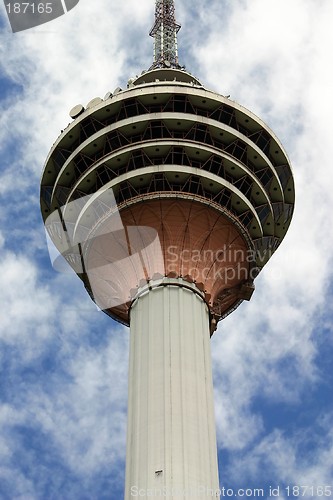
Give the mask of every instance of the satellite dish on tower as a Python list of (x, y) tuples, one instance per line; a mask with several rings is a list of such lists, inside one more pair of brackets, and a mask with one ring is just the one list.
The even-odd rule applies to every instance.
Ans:
[(113, 95), (115, 95), (122, 91), (122, 88), (118, 87), (113, 91)]
[(104, 97), (104, 101), (108, 100), (109, 99), (113, 96), (112, 91), (111, 93), (110, 91), (106, 93)]
[(104, 101), (99, 97), (96, 97), (94, 98), (88, 102), (87, 107), (89, 109), (99, 104)]
[(166, 67), (170, 68), (171, 66), (171, 64), (169, 60), (165, 60), (164, 63)]
[(84, 112), (85, 108), (80, 104), (79, 104), (75, 106), (70, 110), (69, 114), (72, 119), (74, 119), (76, 118)]

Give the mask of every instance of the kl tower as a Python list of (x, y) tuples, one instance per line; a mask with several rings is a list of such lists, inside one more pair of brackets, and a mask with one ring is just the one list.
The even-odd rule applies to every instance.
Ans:
[(150, 34), (154, 39), (154, 61), (149, 70), (130, 80), (125, 89), (117, 88), (102, 98), (94, 98), (85, 106), (77, 105), (70, 112), (72, 121), (56, 140), (47, 158), (41, 180), (41, 210), (49, 239), (57, 253), (54, 257), (54, 266), (59, 268), (67, 262), (79, 277), (93, 300), (107, 314), (130, 328), (129, 385), (125, 500), (133, 498), (203, 499), (220, 497), (218, 471), (210, 344), (210, 338), (219, 322), (253, 294), (255, 278), (280, 244), (290, 224), (294, 203), (294, 186), (292, 172), (286, 153), (276, 136), (260, 119), (237, 103), (206, 88), (178, 63), (177, 34), (180, 28), (175, 19), (175, 9), (173, 0), (156, 0), (155, 22)]

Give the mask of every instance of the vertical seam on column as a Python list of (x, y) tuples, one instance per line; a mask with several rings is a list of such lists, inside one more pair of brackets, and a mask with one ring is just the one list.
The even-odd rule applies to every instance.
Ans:
[[(211, 461), (210, 442), (211, 444), (210, 435), (210, 421), (208, 408), (211, 412), (211, 405), (208, 404), (208, 389), (207, 384), (208, 386), (207, 373), (206, 347), (205, 334), (206, 336), (205, 319), (206, 319), (204, 314), (201, 314), (201, 330), (202, 334), (201, 338), (203, 355), (202, 357), (204, 373), (205, 381), (205, 394), (204, 396), (206, 401), (206, 405), (207, 411), (205, 414), (205, 423), (207, 427), (206, 434), (206, 439), (208, 437), (208, 453), (207, 460), (208, 462), (206, 466), (206, 477), (209, 477), (211, 480), (211, 475), (212, 466)], [(211, 487), (213, 485), (207, 485), (207, 487)]]
[[(133, 432), (134, 434), (133, 423), (133, 415), (136, 410), (137, 398), (135, 397), (135, 393), (132, 380), (128, 383), (132, 385), (131, 394), (131, 402), (129, 403), (131, 406), (131, 412), (129, 424), (130, 424), (130, 441), (132, 448), (133, 446), (134, 439)], [(135, 336), (136, 338), (135, 331), (131, 333), (131, 362), (132, 378), (136, 368), (135, 356), (134, 354), (136, 347), (135, 343), (136, 341)], [(130, 476), (132, 479), (134, 474), (133, 465), (133, 458), (131, 452), (130, 463)], [(129, 485), (130, 487), (133, 485)]]
[(185, 400), (184, 396), (184, 383), (183, 350), (183, 336), (182, 332), (184, 331), (184, 314), (181, 313), (184, 311), (184, 300), (183, 293), (186, 293), (184, 289), (178, 286), (178, 299), (177, 304), (178, 308), (177, 313), (179, 329), (178, 333), (179, 355), (179, 363), (180, 385), (180, 391), (181, 399), (180, 403), (181, 411), (181, 416), (182, 448), (181, 452), (182, 456), (183, 476), (183, 482), (186, 487), (187, 476), (186, 478), (185, 449), (185, 441), (186, 443), (185, 428), (186, 428), (184, 420), (185, 416), (184, 404)]
[(138, 409), (138, 413), (136, 433), (137, 439), (136, 437), (137, 457), (137, 468), (136, 472), (137, 476), (136, 479), (139, 485), (140, 476), (139, 471), (140, 467), (140, 455), (138, 441), (139, 443), (139, 437), (140, 433), (139, 432), (142, 415), (141, 402), (139, 396), (141, 394), (142, 384), (142, 374), (141, 376), (142, 368), (142, 350), (143, 346), (142, 321), (142, 303), (139, 297), (137, 305), (138, 307), (138, 312), (140, 320), (138, 323), (139, 327), (139, 331), (136, 332), (136, 335), (140, 337), (136, 339), (136, 342), (139, 342), (138, 355), (138, 373), (137, 371), (138, 381), (137, 393), (138, 403), (137, 402)]
[[(201, 449), (205, 449), (201, 446), (203, 445), (202, 432), (202, 425), (201, 419), (198, 417), (201, 416), (200, 399), (199, 388), (198, 375), (196, 370), (196, 375), (195, 386), (197, 403), (196, 408), (197, 406), (197, 413), (198, 433), (199, 433), (198, 437)], [(194, 341), (194, 358), (196, 367), (200, 361), (201, 356), (198, 352), (198, 343), (200, 343), (200, 339), (195, 336)], [(198, 460), (200, 467), (201, 472), (204, 470), (203, 463), (203, 455), (201, 452)], [(194, 303), (198, 301), (197, 295), (193, 294), (192, 303), (193, 301), (192, 307), (195, 308), (196, 304)], [(200, 307), (202, 307), (202, 303), (200, 303)], [(199, 365), (198, 369), (200, 367), (200, 363)], [(200, 316), (201, 318), (201, 313)]]
[(131, 487), (130, 480), (133, 476), (133, 462), (131, 450), (133, 446), (133, 402), (133, 387), (131, 382), (132, 376), (131, 376), (134, 372), (134, 358), (135, 358), (133, 354), (134, 350), (134, 333), (132, 329), (130, 329), (129, 342), (129, 363), (128, 361), (129, 369), (128, 392), (128, 400), (127, 423), (127, 435), (126, 458), (125, 487), (125, 498), (129, 498), (129, 491)]
[[(212, 401), (213, 403), (212, 397), (209, 405), (208, 396), (208, 387), (207, 374), (208, 370), (207, 361), (207, 355), (211, 356), (210, 349), (210, 343), (207, 347), (208, 340), (205, 336), (206, 332), (205, 324), (205, 318), (203, 314), (202, 319), (202, 330), (204, 333), (202, 337), (203, 348), (204, 352), (204, 364), (206, 384), (206, 405), (208, 409), (210, 406), (210, 412), (207, 412), (207, 414), (209, 421), (207, 421), (207, 425), (209, 445), (208, 450), (209, 448), (209, 463), (210, 467), (209, 474), (212, 484), (206, 486), (210, 488), (214, 488), (215, 484), (215, 477), (213, 482), (212, 472), (215, 467), (213, 467), (212, 454), (213, 450), (211, 449), (212, 439), (210, 424), (214, 423), (215, 426), (215, 421), (214, 406), (212, 408)], [(214, 391), (212, 384), (212, 379), (211, 375), (209, 379), (210, 383), (209, 392), (210, 390)], [(214, 420), (214, 422), (210, 422), (212, 417)], [(207, 351), (209, 346), (209, 352)], [(210, 365), (210, 370), (212, 369)], [(211, 410), (213, 412), (211, 415)], [(211, 418), (209, 418), (210, 414)], [(215, 446), (214, 451), (215, 453)]]
[(152, 455), (150, 447), (151, 437), (149, 430), (151, 424), (150, 417), (151, 417), (150, 413), (151, 401), (150, 403), (151, 387), (151, 371), (152, 369), (150, 360), (151, 342), (151, 334), (153, 323), (153, 316), (152, 312), (154, 312), (151, 306), (152, 298), (152, 292), (148, 292), (148, 294), (142, 298), (148, 301), (148, 321), (146, 320), (148, 324), (148, 332), (144, 332), (147, 337), (147, 350), (146, 354), (147, 364), (147, 385), (146, 389), (147, 405), (147, 463), (146, 475), (147, 473), (146, 481), (146, 485), (149, 486), (150, 482), (150, 467)]
[(165, 333), (165, 313), (167, 309), (166, 305), (165, 288), (163, 288), (162, 296), (163, 306), (163, 321), (162, 325), (163, 331), (163, 343), (164, 353), (163, 360), (164, 358), (163, 380), (164, 402), (164, 418), (163, 416), (164, 435), (163, 439), (164, 445), (164, 476), (163, 481), (165, 486), (167, 486), (167, 469), (168, 465), (167, 460), (167, 431), (168, 433), (167, 424), (167, 416), (168, 412), (167, 403), (167, 392), (166, 388), (167, 384), (167, 348), (166, 344), (167, 336)]
[[(170, 394), (169, 392), (170, 400), (170, 445), (172, 445), (173, 439), (173, 415), (172, 410), (173, 412), (172, 403), (172, 337), (169, 333), (169, 378), (170, 388), (169, 386)], [(170, 302), (169, 287), (165, 287), (164, 289), (167, 296), (168, 304), (168, 317), (167, 319), (169, 328), (170, 326), (170, 319), (171, 311)], [(174, 471), (173, 470), (172, 453), (170, 453), (170, 462), (171, 466), (170, 477), (170, 486), (173, 486), (173, 475)]]
[(163, 417), (162, 428), (163, 434), (162, 438), (163, 446), (162, 444), (161, 458), (162, 462), (161, 465), (163, 468), (163, 484), (165, 484), (166, 476), (166, 470), (165, 472), (166, 466), (166, 355), (165, 336), (164, 325), (165, 317), (164, 290), (162, 290), (162, 301), (163, 305), (162, 310), (163, 319), (161, 327), (162, 343), (161, 343), (163, 350), (163, 377), (162, 381), (163, 393), (163, 400), (162, 404), (163, 408)]

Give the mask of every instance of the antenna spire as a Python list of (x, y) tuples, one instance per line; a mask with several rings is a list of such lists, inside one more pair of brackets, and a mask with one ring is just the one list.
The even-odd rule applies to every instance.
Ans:
[(149, 34), (154, 38), (154, 62), (150, 69), (153, 69), (161, 67), (168, 67), (179, 68), (178, 57), (177, 34), (181, 26), (176, 23), (175, 14), (175, 9), (174, 0), (156, 0), (155, 13), (155, 23)]

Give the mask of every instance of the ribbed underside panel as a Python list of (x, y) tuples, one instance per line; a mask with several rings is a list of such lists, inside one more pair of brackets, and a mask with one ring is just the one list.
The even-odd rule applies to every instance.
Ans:
[(249, 279), (249, 246), (238, 226), (226, 215), (203, 203), (185, 198), (162, 198), (146, 200), (123, 209), (120, 213), (124, 230), (114, 230), (119, 218), (108, 217), (94, 232), (94, 238), (88, 241), (85, 262), (90, 288), (97, 304), (103, 310), (109, 310), (117, 318), (128, 324), (128, 312), (131, 302), (131, 292), (139, 286), (141, 281), (147, 281), (154, 279), (154, 275), (168, 276), (172, 273), (177, 276), (188, 276), (205, 290), (211, 310), (220, 316), (238, 302), (237, 289)]
[(218, 491), (218, 473), (210, 345), (208, 309), (201, 297), (189, 289), (169, 285), (154, 289), (141, 296), (134, 302), (131, 312), (131, 330), (129, 384), (129, 394), (125, 500), (131, 500), (140, 489), (140, 498), (166, 498), (175, 500), (212, 498), (210, 490)]

